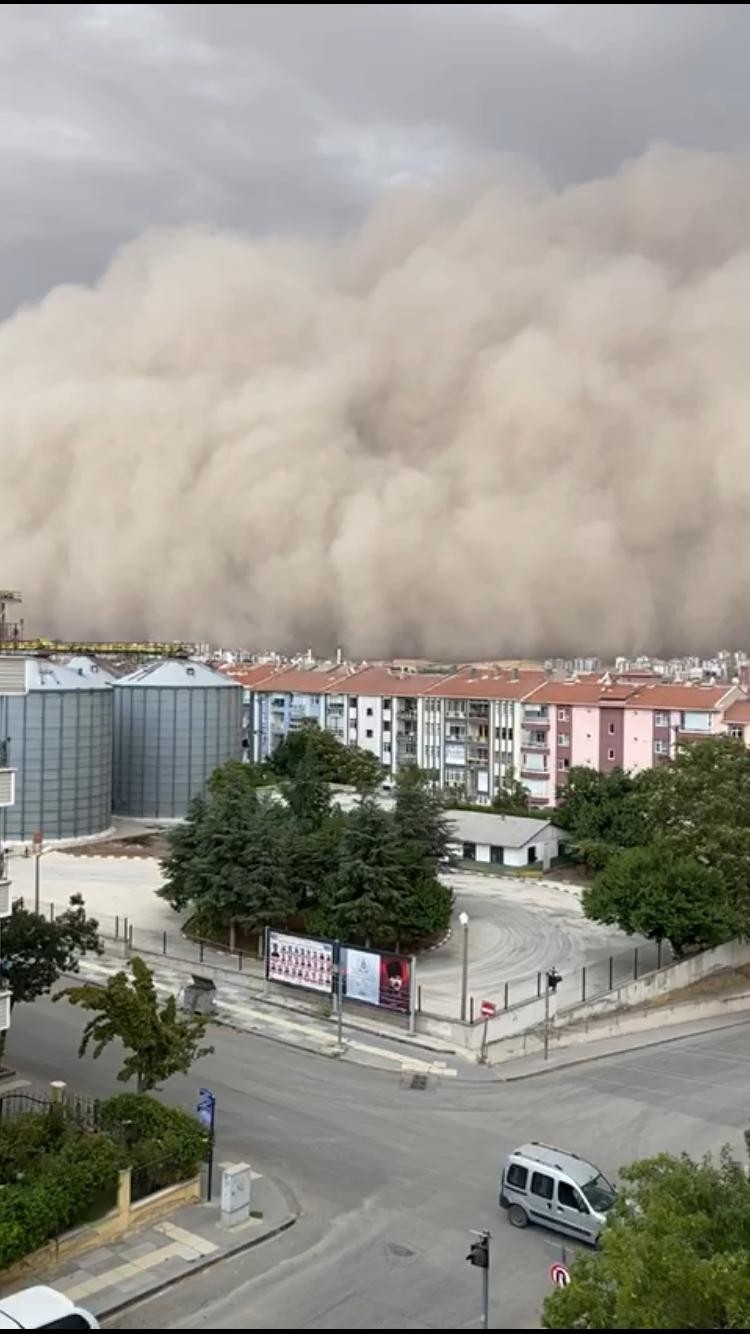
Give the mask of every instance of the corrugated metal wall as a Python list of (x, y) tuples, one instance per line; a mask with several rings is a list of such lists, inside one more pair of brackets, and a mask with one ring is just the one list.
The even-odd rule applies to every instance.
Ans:
[(217, 766), (242, 756), (242, 691), (240, 687), (193, 687), (116, 684), (114, 688), (114, 758), (113, 799), (115, 813), (140, 818), (171, 819), (184, 817), (194, 796), (204, 793), (208, 779)]

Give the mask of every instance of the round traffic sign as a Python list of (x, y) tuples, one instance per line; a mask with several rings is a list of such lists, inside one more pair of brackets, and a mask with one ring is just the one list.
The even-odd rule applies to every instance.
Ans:
[(496, 1006), (492, 1001), (484, 1000), (481, 1002), (480, 1011), (481, 1017), (486, 1018), (493, 1017), (496, 1012)]
[(553, 1262), (549, 1268), (549, 1276), (553, 1285), (562, 1287), (567, 1286), (570, 1282), (570, 1273), (566, 1266), (560, 1262)]

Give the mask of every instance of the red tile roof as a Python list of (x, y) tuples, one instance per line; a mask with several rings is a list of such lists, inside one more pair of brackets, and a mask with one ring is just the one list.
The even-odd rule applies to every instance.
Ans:
[(629, 707), (661, 710), (712, 711), (718, 709), (721, 703), (735, 688), (726, 682), (720, 685), (703, 685), (683, 682), (670, 684), (664, 683), (642, 686), (638, 688), (637, 693), (629, 702)]
[(265, 692), (283, 694), (287, 693), (316, 694), (325, 693), (328, 687), (341, 679), (342, 668), (334, 668), (328, 671), (316, 669), (286, 668), (279, 671), (262, 683), (262, 688)]
[(500, 699), (514, 700), (523, 698), (544, 681), (544, 672), (527, 669), (483, 671), (464, 667), (459, 673), (441, 679), (429, 691), (429, 695), (438, 697), (483, 700)]
[(347, 675), (345, 679), (331, 686), (327, 693), (341, 693), (367, 696), (416, 697), (435, 692), (431, 688), (446, 679), (442, 674), (400, 671), (386, 666), (371, 666)]
[(729, 723), (733, 723), (750, 724), (750, 699), (744, 697), (734, 701), (724, 713), (724, 720)]
[(269, 663), (249, 667), (236, 664), (220, 667), (220, 671), (245, 688), (256, 688), (262, 682), (267, 680), (275, 675), (277, 669), (274, 665)]
[(638, 689), (637, 685), (617, 682), (610, 684), (603, 682), (600, 677), (596, 679), (590, 678), (559, 681), (546, 681), (530, 694), (526, 696), (526, 702), (562, 706), (570, 705), (593, 706), (615, 706), (622, 705), (632, 697)]

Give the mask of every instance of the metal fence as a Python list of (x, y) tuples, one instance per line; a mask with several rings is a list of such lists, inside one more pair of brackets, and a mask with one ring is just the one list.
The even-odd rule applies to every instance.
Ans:
[[(142, 1200), (172, 1185), (177, 1185), (192, 1175), (186, 1167), (184, 1153), (168, 1153), (131, 1167), (131, 1181), (130, 1190), (132, 1203)], [(195, 1171), (200, 1169), (201, 1163), (195, 1165)]]
[(98, 1130), (100, 1123), (100, 1103), (99, 1099), (66, 1091), (60, 1098), (53, 1098), (49, 1094), (29, 1088), (0, 1094), (0, 1122), (5, 1122), (22, 1115), (32, 1114), (45, 1115), (52, 1109), (60, 1110), (70, 1120), (83, 1129)]
[[(569, 970), (560, 970), (561, 976), (555, 990), (557, 1010), (564, 1009), (609, 993), (645, 975), (675, 962), (675, 954), (668, 942), (641, 941), (630, 949), (597, 959)], [(541, 971), (509, 979), (489, 988), (483, 986), (481, 994), (474, 993), (471, 984), (471, 967), (469, 963), (466, 1017), (470, 1023), (480, 1022), (482, 1001), (491, 1001), (496, 1013), (519, 1008), (534, 1002), (544, 995), (547, 984), (547, 972)], [(450, 1016), (445, 1015), (445, 1001), (442, 1012), (432, 1003), (428, 984), (418, 986), (418, 1010), (440, 1017), (458, 1018), (461, 1011), (460, 981), (457, 979), (455, 1009)]]

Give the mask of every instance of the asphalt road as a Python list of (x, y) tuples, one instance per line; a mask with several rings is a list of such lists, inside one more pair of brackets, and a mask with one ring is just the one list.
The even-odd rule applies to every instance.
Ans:
[[(263, 1039), (217, 1030), (215, 1054), (197, 1065), (194, 1078), (170, 1081), (165, 1097), (191, 1107), (198, 1084), (209, 1084), (218, 1095), (219, 1160), (245, 1160), (288, 1185), (303, 1212), (300, 1220), (284, 1237), (198, 1275), (112, 1320), (111, 1328), (235, 1328), (258, 1329), (473, 1328), (479, 1324), (479, 1276), (465, 1262), (470, 1228), (492, 1229), (491, 1328), (537, 1327), (550, 1260), (560, 1255), (551, 1233), (511, 1230), (497, 1208), (497, 1175), (504, 1153), (532, 1137), (581, 1151), (613, 1176), (622, 1162), (664, 1149), (700, 1153), (729, 1141), (737, 1148), (750, 1115), (750, 1062), (747, 1025), (514, 1083), (445, 1083), (419, 1091), (400, 1087), (398, 1074), (347, 1065)], [(118, 1054), (106, 1053), (98, 1063), (75, 1058), (81, 1016), (64, 1004), (38, 1003), (15, 1012), (7, 1057), (35, 1081), (63, 1077), (78, 1091), (104, 1094), (112, 1089)]]

